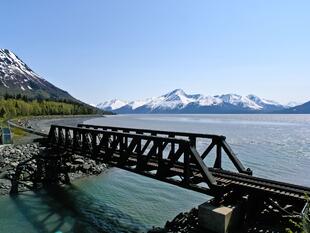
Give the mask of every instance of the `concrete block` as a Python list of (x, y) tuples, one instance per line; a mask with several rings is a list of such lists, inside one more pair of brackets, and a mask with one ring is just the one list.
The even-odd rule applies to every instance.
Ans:
[(203, 228), (207, 230), (211, 231), (215, 233), (227, 233), (229, 229), (230, 229), (238, 225), (238, 221), (241, 219), (240, 212), (240, 208), (238, 208), (238, 206), (229, 207), (221, 206), (215, 206), (210, 203), (210, 202), (206, 202), (202, 204), (201, 204), (198, 209), (198, 217), (199, 225)]

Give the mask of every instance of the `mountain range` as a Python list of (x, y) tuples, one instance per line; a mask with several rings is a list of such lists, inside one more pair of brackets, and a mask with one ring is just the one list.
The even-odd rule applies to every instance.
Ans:
[[(131, 101), (124, 101), (116, 99), (99, 103), (97, 107), (104, 110), (122, 114), (137, 114), (142, 113), (146, 114), (153, 113), (168, 113), (173, 114), (178, 113), (189, 114), (198, 113), (196, 114), (210, 113), (214, 113), (218, 114), (223, 113), (227, 114), (230, 113), (294, 113), (294, 108), (296, 113), (303, 113), (304, 107), (283, 105), (275, 101), (265, 99), (251, 94), (246, 96), (242, 96), (237, 94), (229, 94), (210, 96), (199, 94), (187, 94), (181, 89), (177, 89), (158, 97), (148, 98), (143, 100)], [(310, 101), (309, 103), (309, 109), (310, 107)]]
[[(293, 104), (285, 105), (253, 95), (242, 96), (237, 94), (229, 94), (210, 96), (199, 94), (187, 94), (181, 89), (177, 89), (159, 97), (148, 98), (143, 100), (131, 101), (124, 101), (115, 99), (98, 104), (97, 107), (103, 110), (126, 114), (135, 113), (310, 113), (310, 102), (297, 106)], [(66, 100), (83, 103), (73, 97), (67, 92), (55, 86), (38, 75), (23, 62), (18, 56), (8, 49), (0, 49), (0, 97), (6, 94), (12, 95), (16, 95), (20, 94), (29, 98), (37, 99)]]
[(68, 100), (76, 102), (80, 102), (74, 98), (67, 92), (55, 86), (46, 80), (42, 78), (31, 69), (16, 55), (11, 51), (7, 49), (0, 49), (0, 96), (4, 96), (6, 94), (13, 95), (17, 95), (19, 94), (27, 96), (29, 98), (37, 98), (59, 100)]

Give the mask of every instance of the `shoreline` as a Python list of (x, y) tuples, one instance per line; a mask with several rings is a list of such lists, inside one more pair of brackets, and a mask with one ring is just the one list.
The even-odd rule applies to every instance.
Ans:
[[(55, 124), (70, 126), (75, 126), (88, 120), (96, 118), (105, 117), (105, 115), (57, 115), (53, 116), (38, 116), (20, 119), (12, 119), (11, 121), (16, 124), (22, 128), (33, 130), (39, 132), (39, 133), (48, 134), (50, 126), (50, 125)], [(27, 132), (24, 136), (14, 139), (14, 134), (13, 137), (13, 144), (26, 144), (33, 143), (33, 141), (37, 139), (43, 137), (41, 136), (30, 133)]]
[(87, 120), (88, 120), (101, 117), (106, 117), (101, 115), (94, 116), (96, 115), (90, 115), (92, 116), (87, 115), (83, 116), (78, 115), (76, 116), (59, 116), (48, 118), (43, 117), (41, 118), (34, 118), (27, 120), (29, 121), (29, 125), (32, 129), (40, 131), (48, 134), (50, 125), (55, 124), (65, 125), (70, 126), (77, 126), (77, 124), (82, 123)]
[[(48, 153), (45, 146), (35, 142), (36, 139), (42, 138), (42, 136), (30, 133), (26, 133), (25, 135), (19, 138), (15, 139), (13, 144), (4, 145), (0, 145), (0, 196), (9, 194), (11, 189), (13, 176), (14, 176), (17, 166), (27, 160), (35, 160), (35, 157), (41, 155)], [(58, 124), (71, 126), (75, 126), (80, 123), (83, 123), (84, 121), (105, 116), (99, 115), (77, 115), (75, 116), (49, 116), (20, 119), (16, 122), (18, 120), (13, 120), (19, 129), (20, 128), (31, 129), (31, 130), (48, 134), (50, 125), (54, 124)], [(108, 168), (104, 163), (98, 163), (94, 160), (77, 155), (72, 155), (70, 159), (65, 164), (68, 174), (70, 178), (70, 182), (74, 182), (75, 180), (97, 175), (104, 173)], [(30, 170), (35, 170), (36, 166), (34, 162), (29, 163)], [(22, 185), (20, 192), (30, 191), (30, 189)]]
[[(0, 196), (10, 194), (12, 185), (16, 184), (15, 174), (20, 165), (22, 169), (18, 180), (18, 192), (31, 191), (33, 187), (29, 188), (35, 184), (34, 180), (29, 178), (39, 169), (37, 164), (41, 160), (40, 157), (49, 154), (49, 152), (45, 146), (40, 145), (37, 143), (33, 143), (29, 144), (13, 144), (0, 146)], [(63, 165), (62, 165), (66, 172), (61, 174), (67, 174), (71, 183), (82, 178), (99, 175), (105, 172), (109, 168), (106, 164), (98, 162), (90, 158), (86, 158), (79, 155), (74, 154), (67, 159)], [(63, 185), (60, 182), (59, 185)]]

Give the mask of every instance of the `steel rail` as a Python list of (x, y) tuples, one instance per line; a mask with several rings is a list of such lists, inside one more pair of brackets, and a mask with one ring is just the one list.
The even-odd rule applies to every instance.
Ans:
[[(281, 199), (295, 201), (300, 203), (306, 201), (305, 194), (310, 195), (310, 188), (303, 186), (257, 177), (251, 175), (224, 170), (217, 166), (211, 167), (207, 167), (198, 153), (195, 147), (190, 140), (190, 137), (221, 138), (226, 139), (221, 136), (213, 135), (163, 131), (113, 127), (86, 125), (84, 124), (79, 127), (72, 127), (52, 125), (49, 136), (51, 146), (58, 150), (71, 151), (74, 153), (78, 153), (120, 168), (183, 187), (211, 195), (233, 191), (245, 194), (251, 194), (260, 195), (263, 197), (277, 197)], [(161, 152), (169, 143), (179, 143), (179, 146), (184, 146), (176, 160), (172, 160), (173, 156), (178, 154), (173, 148), (174, 153), (171, 158), (163, 158)], [(141, 154), (142, 140), (153, 141), (154, 145), (147, 155)], [(101, 142), (106, 138), (112, 137), (113, 143), (109, 145), (108, 140), (105, 147), (102, 147)], [(231, 150), (226, 142), (220, 145), (224, 145), (227, 151), (231, 153), (233, 158), (235, 155)], [(138, 140), (138, 142), (132, 144), (128, 143), (128, 139), (133, 140)], [(189, 156), (184, 158), (183, 162), (179, 161), (180, 155)], [(208, 188), (198, 185), (205, 182), (208, 184)], [(97, 145), (98, 135), (102, 135), (99, 145)], [(134, 149), (139, 144), (141, 150), (135, 151)], [(71, 133), (72, 138), (68, 141), (69, 129)], [(175, 138), (179, 136), (187, 137), (189, 140), (181, 138)], [(94, 147), (98, 150), (94, 158)], [(143, 168), (139, 167), (140, 162), (144, 163)], [(178, 175), (182, 180), (174, 179)], [(77, 145), (75, 140), (80, 140)], [(142, 134), (146, 132), (151, 135)], [(53, 136), (56, 140), (53, 142)], [(164, 133), (167, 137), (162, 136)]]

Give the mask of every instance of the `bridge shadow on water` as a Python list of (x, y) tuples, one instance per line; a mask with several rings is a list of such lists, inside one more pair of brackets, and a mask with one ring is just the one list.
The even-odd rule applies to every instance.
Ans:
[(65, 187), (57, 186), (52, 186), (36, 192), (25, 192), (11, 197), (14, 202), (20, 211), (38, 232), (55, 232), (94, 233), (99, 232), (102, 233), (126, 232), (130, 233), (143, 232), (147, 232), (147, 227), (127, 214), (117, 209), (106, 204), (72, 184)]

